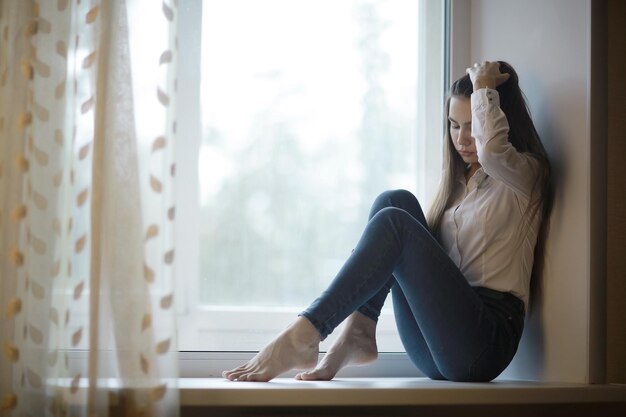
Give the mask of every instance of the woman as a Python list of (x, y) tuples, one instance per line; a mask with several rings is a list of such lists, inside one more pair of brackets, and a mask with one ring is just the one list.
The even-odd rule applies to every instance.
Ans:
[[(547, 209), (550, 169), (546, 153), (530, 118), (514, 69), (504, 62), (484, 62), (467, 69), (467, 74), (454, 83), (446, 107), (448, 118), (445, 145), (445, 165), (442, 183), (426, 219), (415, 197), (407, 191), (399, 190), (384, 193), (375, 201), (365, 230), (353, 252), (328, 288), (284, 331), (247, 363), (222, 375), (229, 380), (248, 381), (267, 381), (290, 369), (314, 369), (299, 373), (295, 378), (303, 380), (331, 380), (343, 366), (364, 364), (377, 359), (377, 349), (375, 337), (376, 323), (386, 297), (391, 289), (397, 326), (404, 346), (412, 362), (428, 377), (439, 380), (468, 381), (491, 381), (506, 368), (514, 356), (522, 333), (537, 236)], [(346, 325), (321, 362), (317, 364), (320, 342), (347, 317)]]

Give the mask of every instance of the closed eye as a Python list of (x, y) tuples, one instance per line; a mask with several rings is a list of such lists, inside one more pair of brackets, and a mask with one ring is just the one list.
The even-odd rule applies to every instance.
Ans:
[(458, 122), (454, 119), (452, 117), (448, 117), (449, 122), (450, 124), (450, 128), (456, 130), (460, 128), (460, 126)]

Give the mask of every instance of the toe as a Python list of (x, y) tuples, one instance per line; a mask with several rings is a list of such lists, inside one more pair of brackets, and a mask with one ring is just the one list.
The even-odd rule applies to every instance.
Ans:
[(230, 380), (240, 379), (243, 374), (249, 373), (250, 369), (246, 366), (247, 367), (241, 367), (235, 370), (227, 372), (226, 374), (226, 378)]
[(308, 380), (315, 379), (314, 377), (315, 371), (306, 371), (299, 374), (298, 375), (300, 380)]
[(267, 374), (261, 373), (251, 373), (246, 375), (246, 381), (253, 382), (266, 382), (270, 380), (271, 379)]
[(226, 377), (235, 373), (243, 371), (248, 368), (248, 364), (247, 363), (245, 364), (233, 369), (224, 371), (222, 373), (223, 376)]
[(236, 375), (234, 373), (230, 372), (226, 373), (224, 373), (223, 376), (225, 378), (232, 381), (236, 379)]
[(313, 370), (304, 371), (300, 372), (294, 377), (299, 380), (317, 380), (322, 379), (321, 377), (320, 370), (316, 369), (311, 369)]
[(325, 371), (321, 369), (315, 369), (315, 370), (304, 372), (301, 375), (301, 379), (309, 381), (314, 380), (328, 380), (332, 379), (329, 372)]

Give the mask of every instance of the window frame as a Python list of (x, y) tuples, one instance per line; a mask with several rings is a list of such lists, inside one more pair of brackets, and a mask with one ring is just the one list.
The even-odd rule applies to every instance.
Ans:
[[(176, 151), (177, 178), (186, 178), (176, 183), (177, 212), (186, 214), (177, 218), (176, 239), (178, 249), (181, 242), (186, 250), (177, 250), (176, 275), (180, 277), (199, 276), (198, 260), (199, 253), (197, 229), (195, 225), (199, 223), (197, 165), (189, 162), (197, 159), (201, 141), (188, 139), (201, 137), (200, 93), (197, 87), (200, 82), (201, 55), (192, 48), (201, 46), (201, 32), (196, 29), (201, 26), (202, 12), (202, 0), (193, 0), (180, 3), (178, 29), (179, 45), (192, 46), (179, 48), (177, 105), (178, 133), (178, 145)], [(442, 32), (435, 36), (438, 40), (422, 38), (420, 42), (426, 49), (420, 49), (421, 59), (438, 62), (437, 68), (441, 68), (443, 74), (440, 85), (430, 85), (425, 82), (425, 74), (422, 74), (421, 86), (428, 92), (422, 95), (441, 94), (441, 106), (433, 112), (443, 112), (443, 101), (449, 81), (450, 70), (459, 59), (453, 52), (454, 39), (469, 39), (468, 32), (464, 36), (459, 32), (452, 31), (451, 25), (468, 19), (469, 7), (462, 6), (458, 8), (462, 13), (452, 13), (455, 4), (464, 2), (460, 0), (421, 0), (420, 8), (429, 7), (429, 13), (439, 10), (443, 15)], [(256, 351), (179, 351), (179, 361), (180, 377), (221, 377), (221, 370), (234, 368), (253, 357)], [(377, 361), (365, 366), (344, 368), (338, 377), (418, 377), (423, 375), (410, 361), (405, 352), (381, 352)], [(184, 322), (209, 322), (206, 317), (207, 311), (199, 308), (195, 301), (198, 290), (198, 279), (192, 280), (191, 285), (176, 278), (176, 289), (177, 293), (176, 308), (179, 326), (184, 326)], [(436, 187), (437, 183), (432, 177), (438, 177), (441, 167), (440, 159), (432, 158), (432, 152), (440, 152), (442, 138), (428, 143), (420, 149), (420, 162), (429, 166), (429, 174), (422, 182), (422, 187)], [(252, 315), (258, 317), (259, 311), (252, 311), (248, 308), (237, 309), (227, 308), (221, 310), (212, 308), (212, 312), (233, 314), (233, 323), (242, 322)], [(440, 128), (443, 124), (430, 114), (422, 116), (422, 134), (429, 130)], [(295, 311), (285, 310), (281, 313), (293, 319)], [(296, 375), (293, 371), (282, 375), (286, 377)], [(379, 327), (379, 331), (388, 331), (391, 329)], [(422, 17), (421, 22), (427, 22), (428, 18)], [(382, 316), (391, 314), (384, 312)]]

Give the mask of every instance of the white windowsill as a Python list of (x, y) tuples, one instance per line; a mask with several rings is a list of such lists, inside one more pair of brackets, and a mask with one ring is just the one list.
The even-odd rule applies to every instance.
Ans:
[[(330, 381), (298, 381), (291, 378), (278, 378), (266, 383), (258, 382), (233, 382), (220, 378), (182, 378), (166, 380), (169, 388), (178, 390), (181, 407), (188, 410), (229, 409), (283, 408), (304, 409), (311, 407), (331, 408), (342, 407), (401, 407), (439, 409), (485, 408), (502, 406), (507, 407), (524, 406), (537, 407), (566, 405), (588, 410), (601, 406), (612, 407), (608, 415), (624, 415), (620, 410), (626, 410), (626, 384), (597, 384), (555, 383), (498, 379), (490, 383), (463, 383), (444, 381), (435, 381), (421, 377), (395, 378), (340, 378)], [(98, 382), (98, 388), (107, 391), (110, 395), (111, 406), (116, 406), (121, 383), (118, 379), (106, 378)], [(81, 378), (74, 394), (67, 394), (67, 404), (85, 404), (87, 400), (88, 382), (86, 378)], [(72, 381), (64, 378), (47, 381), (47, 386), (67, 388)], [(152, 390), (155, 384), (144, 381), (136, 385), (135, 390)]]
[(232, 382), (219, 378), (181, 378), (178, 383), (181, 405), (190, 407), (207, 406), (215, 407), (286, 406), (403, 406), (528, 404), (599, 403), (626, 402), (626, 385), (595, 385), (564, 383), (550, 383), (526, 381), (498, 380), (490, 383), (459, 383), (444, 381), (433, 381), (427, 378), (346, 378), (329, 381), (298, 381), (287, 378), (279, 378), (267, 383), (245, 382)]

